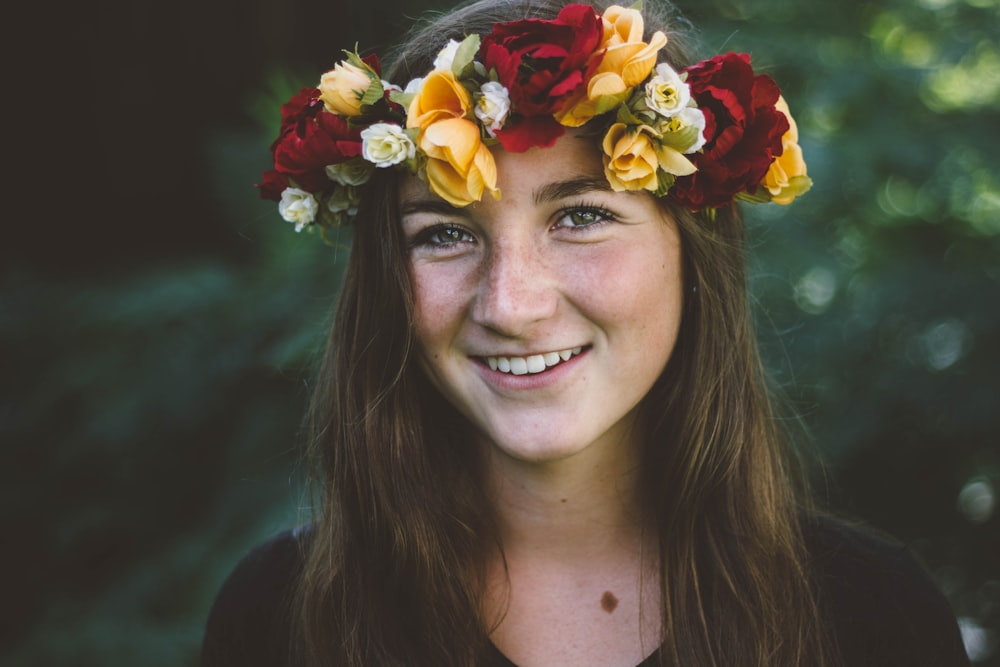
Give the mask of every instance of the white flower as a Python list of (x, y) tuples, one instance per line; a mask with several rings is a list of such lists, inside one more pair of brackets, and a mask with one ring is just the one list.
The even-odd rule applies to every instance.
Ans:
[(382, 80), (381, 83), (384, 91), (391, 91), (402, 92), (402, 88), (395, 84)]
[(475, 103), (474, 112), (476, 116), (482, 123), (491, 137), (495, 137), (495, 132), (502, 128), (510, 109), (510, 101), (508, 91), (501, 83), (490, 81), (482, 85), (480, 92), (475, 95)]
[(371, 163), (365, 160), (353, 159), (342, 163), (327, 165), (325, 168), (325, 172), (329, 179), (341, 185), (352, 185), (352, 186), (364, 184), (370, 177), (374, 167)]
[(452, 39), (441, 50), (435, 59), (433, 64), (435, 69), (440, 70), (451, 70), (460, 43)]
[(656, 68), (656, 74), (645, 86), (646, 95), (645, 99), (648, 107), (661, 115), (668, 117), (674, 117), (687, 107), (691, 101), (689, 85), (683, 81), (678, 73), (665, 63), (661, 63)]
[(308, 192), (297, 188), (287, 187), (282, 193), (279, 205), (279, 212), (283, 219), (295, 225), (295, 231), (299, 232), (307, 225), (311, 224), (315, 219), (318, 208), (318, 204), (314, 196)]
[(410, 80), (404, 90), (404, 93), (409, 94), (416, 94), (420, 92), (422, 88), (424, 83), (425, 77), (420, 77)]
[(662, 143), (684, 154), (691, 154), (702, 148), (706, 141), (704, 134), (706, 123), (704, 113), (696, 107), (687, 107), (672, 117), (666, 118), (656, 125), (656, 130)]
[(387, 167), (398, 164), (415, 156), (415, 144), (399, 125), (384, 123), (375, 123), (361, 131), (362, 145), (362, 154), (365, 159), (379, 167)]

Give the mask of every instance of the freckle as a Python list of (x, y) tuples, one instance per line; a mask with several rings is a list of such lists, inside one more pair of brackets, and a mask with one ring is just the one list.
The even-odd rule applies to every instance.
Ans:
[(607, 613), (613, 613), (618, 604), (618, 599), (609, 591), (605, 591), (601, 598), (601, 608)]
[(562, 500), (561, 498), (561, 503), (566, 503), (568, 499), (564, 498)]

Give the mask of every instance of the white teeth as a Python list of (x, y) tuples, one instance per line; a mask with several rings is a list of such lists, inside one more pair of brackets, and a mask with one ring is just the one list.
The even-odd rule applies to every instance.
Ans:
[(526, 358), (526, 371), (529, 373), (537, 373), (545, 370), (546, 366), (545, 361), (542, 355), (534, 355)]
[(547, 368), (568, 360), (582, 351), (582, 347), (575, 348), (524, 357), (517, 357), (489, 356), (486, 360), (491, 370), (520, 375), (540, 373)]

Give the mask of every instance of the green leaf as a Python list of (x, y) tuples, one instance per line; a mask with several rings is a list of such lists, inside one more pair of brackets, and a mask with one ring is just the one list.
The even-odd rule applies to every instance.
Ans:
[(408, 109), (415, 95), (414, 93), (408, 93), (400, 91), (392, 90), (389, 92), (390, 100)]
[(381, 80), (374, 76), (368, 88), (361, 97), (361, 105), (362, 109), (367, 109), (383, 100), (385, 91)]
[(474, 72), (474, 68), (473, 61), (479, 50), (480, 44), (480, 37), (477, 33), (468, 36), (460, 43), (455, 55), (452, 65), (452, 73), (459, 79), (468, 78), (469, 74), (467, 70)]
[(683, 152), (693, 146), (698, 139), (699, 129), (692, 125), (690, 125), (673, 132), (661, 132), (661, 142), (679, 151)]

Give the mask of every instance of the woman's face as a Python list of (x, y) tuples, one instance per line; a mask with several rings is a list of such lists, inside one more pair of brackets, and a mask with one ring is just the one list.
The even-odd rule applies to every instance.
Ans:
[(425, 372), (448, 400), (500, 454), (528, 462), (548, 462), (610, 447), (612, 456), (631, 444), (638, 405), (661, 373), (675, 346), (682, 308), (681, 254), (677, 226), (648, 193), (611, 192), (592, 141), (570, 132), (552, 147), (516, 154), (494, 149), (502, 195), (456, 210), (434, 195), (416, 178), (408, 177), (401, 189), (402, 226), (408, 243), (415, 297), (415, 326)]

